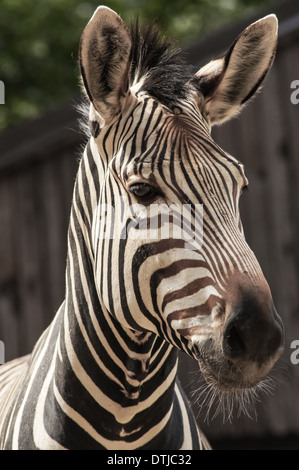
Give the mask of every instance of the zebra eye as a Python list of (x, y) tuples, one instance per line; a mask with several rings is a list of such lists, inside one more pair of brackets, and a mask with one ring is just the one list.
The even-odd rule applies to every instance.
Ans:
[(157, 195), (158, 193), (156, 189), (152, 186), (148, 184), (144, 183), (134, 183), (129, 187), (129, 191), (139, 198), (148, 199), (153, 197)]

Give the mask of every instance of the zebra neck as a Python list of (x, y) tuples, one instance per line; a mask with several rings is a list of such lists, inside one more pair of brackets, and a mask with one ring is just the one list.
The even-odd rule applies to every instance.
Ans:
[[(143, 426), (147, 431), (151, 422), (157, 424), (157, 433), (161, 432), (168, 425), (173, 409), (175, 397), (175, 384), (177, 368), (177, 352), (175, 348), (151, 333), (135, 335), (122, 328), (120, 324), (111, 318), (107, 318), (103, 313), (98, 310), (95, 317), (91, 320), (93, 312), (81, 310), (76, 312), (69, 299), (65, 307), (63, 333), (61, 337), (61, 349), (60, 360), (55, 372), (55, 383), (59, 391), (62, 403), (67, 403), (66, 416), (75, 421), (78, 414), (83, 415), (91, 428), (98, 430), (97, 438), (104, 446), (109, 448), (109, 440), (120, 440), (136, 432), (141, 437)], [(107, 441), (99, 436), (110, 436)]]
[(177, 368), (177, 352), (175, 348), (153, 333), (147, 332), (143, 333), (127, 330), (107, 312), (102, 309), (96, 294), (94, 286), (89, 285), (89, 293), (91, 302), (86, 303), (86, 293), (82, 287), (75, 287), (76, 296), (71, 295), (67, 296), (65, 307), (62, 338), (63, 347), (67, 349), (63, 355), (66, 360), (62, 362), (57, 374), (67, 383), (72, 382), (67, 374), (77, 374), (78, 395), (74, 393), (81, 401), (82, 393), (82, 385), (91, 401), (96, 400), (100, 406), (116, 409), (118, 403), (122, 421), (126, 419), (124, 412), (125, 408), (132, 414), (138, 413), (138, 404), (148, 398), (150, 392), (154, 393), (149, 403), (152, 407), (167, 391), (170, 407)]
[(138, 332), (125, 328), (107, 311), (98, 295), (94, 278), (94, 266), (90, 241), (88, 218), (79, 195), (81, 177), (79, 173), (77, 180), (70, 220), (68, 243), (68, 255), (66, 275), (66, 295), (62, 326), (60, 333), (59, 359), (56, 363), (55, 374), (55, 383), (59, 391), (61, 403), (65, 403), (65, 414), (75, 422), (78, 415), (83, 415), (91, 428), (99, 430), (97, 439), (109, 448), (109, 443), (98, 436), (109, 436), (109, 440), (121, 439), (134, 430), (142, 435), (143, 425), (148, 429), (149, 423), (158, 419), (157, 432), (161, 431), (169, 421), (172, 411), (175, 394), (175, 381), (177, 369), (177, 350), (163, 339), (150, 332)]

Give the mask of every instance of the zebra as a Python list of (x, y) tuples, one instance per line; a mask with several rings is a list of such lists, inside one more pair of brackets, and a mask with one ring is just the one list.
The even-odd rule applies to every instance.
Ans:
[[(195, 71), (172, 42), (162, 37), (155, 25), (142, 26), (136, 21), (129, 29), (118, 14), (102, 5), (95, 12), (82, 33), (79, 49), (79, 64), (89, 134), (79, 167), (74, 189), (68, 233), (65, 298), (51, 323), (38, 340), (31, 354), (11, 361), (0, 367), (0, 449), (171, 450), (210, 449), (210, 444), (198, 427), (189, 402), (177, 377), (178, 351), (186, 353), (196, 361), (209, 388), (224, 396), (241, 394), (246, 390), (255, 391), (280, 356), (283, 348), (283, 324), (275, 309), (269, 287), (256, 258), (246, 242), (239, 213), (239, 197), (248, 184), (242, 164), (219, 147), (211, 137), (211, 127), (235, 116), (258, 90), (273, 62), (276, 48), (278, 23), (275, 15), (269, 15), (248, 26), (238, 37), (226, 54)], [(170, 228), (169, 238), (161, 235), (166, 225)], [(173, 207), (166, 219), (163, 209)], [(182, 228), (181, 236), (174, 236), (175, 229)], [(150, 210), (154, 205), (159, 210), (151, 215)], [(151, 238), (152, 227), (156, 227), (156, 236)], [(190, 225), (184, 223), (189, 213)], [(194, 231), (195, 225), (203, 229)]]

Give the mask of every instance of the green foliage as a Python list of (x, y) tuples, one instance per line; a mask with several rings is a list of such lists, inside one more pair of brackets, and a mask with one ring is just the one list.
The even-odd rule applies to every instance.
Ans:
[[(20, 121), (37, 116), (44, 111), (72, 98), (79, 93), (79, 83), (77, 65), (78, 44), (82, 30), (100, 2), (94, 0), (1, 0), (0, 19), (0, 79), (5, 83), (5, 105), (0, 105), (0, 130), (17, 125)], [(126, 22), (130, 22), (137, 13), (142, 20), (154, 20), (165, 34), (176, 38), (182, 43), (220, 26), (225, 22), (233, 20), (257, 6), (268, 4), (273, 0), (142, 0), (107, 0), (106, 4), (120, 14)]]

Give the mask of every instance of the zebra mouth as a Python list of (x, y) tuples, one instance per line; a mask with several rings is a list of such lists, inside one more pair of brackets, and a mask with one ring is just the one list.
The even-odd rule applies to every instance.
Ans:
[(222, 352), (216, 350), (213, 340), (208, 340), (203, 347), (194, 344), (193, 349), (194, 355), (198, 362), (205, 381), (215, 390), (225, 392), (234, 392), (238, 390), (245, 390), (254, 389), (266, 375), (262, 371), (258, 371), (255, 363), (241, 364), (226, 358)]

